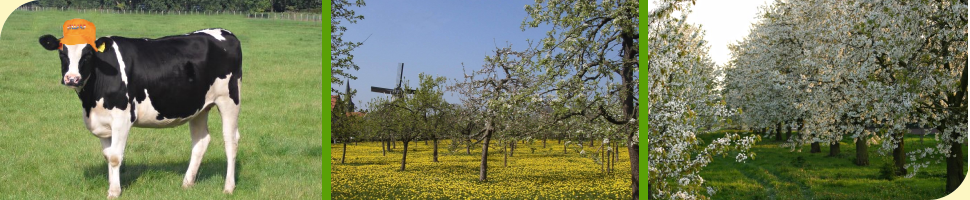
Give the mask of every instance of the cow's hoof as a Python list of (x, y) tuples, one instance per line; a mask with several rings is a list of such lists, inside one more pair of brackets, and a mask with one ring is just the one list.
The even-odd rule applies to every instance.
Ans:
[(110, 199), (115, 199), (120, 196), (121, 191), (120, 188), (118, 189), (109, 189), (108, 192), (107, 198)]
[(224, 193), (227, 194), (232, 194), (234, 190), (235, 186), (235, 184), (233, 183), (229, 183), (224, 186)]
[(192, 187), (193, 185), (194, 187), (194, 183), (183, 183), (182, 186), (183, 189), (187, 189)]

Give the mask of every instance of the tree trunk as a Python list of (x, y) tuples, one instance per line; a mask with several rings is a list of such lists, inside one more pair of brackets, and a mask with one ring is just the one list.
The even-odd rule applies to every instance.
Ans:
[(614, 169), (617, 161), (619, 160), (619, 152), (620, 154), (619, 147), (619, 143), (617, 143), (613, 144), (614, 148), (613, 149), (614, 153), (612, 153), (613, 157), (611, 163), (612, 164), (611, 169)]
[[(951, 156), (947, 157), (947, 184), (946, 189), (947, 193), (951, 193), (959, 187), (966, 176), (963, 172), (966, 168), (962, 159), (965, 159), (962, 147), (966, 145), (962, 141), (957, 140), (958, 136), (954, 131), (951, 135)], [(960, 91), (949, 98), (950, 101), (949, 105), (954, 107), (963, 105), (962, 106), (966, 109), (967, 104), (965, 103), (968, 96), (967, 92), (968, 86), (968, 76), (967, 69), (963, 69), (963, 72), (961, 72)], [(942, 133), (942, 132), (948, 123), (943, 123), (944, 126), (939, 127), (936, 129)], [(964, 58), (964, 66), (967, 66), (968, 61)], [(954, 119), (954, 122), (967, 120), (964, 118), (961, 120)], [(959, 119), (959, 117), (952, 117)]]
[(433, 162), (438, 162), (438, 142), (437, 138), (433, 138)]
[(779, 122), (776, 127), (775, 133), (776, 141), (780, 141), (779, 142), (783, 141), (781, 128), (782, 124)]
[(867, 137), (860, 137), (856, 139), (856, 157), (855, 164), (859, 166), (868, 166), (869, 164), (868, 146), (866, 142), (867, 141)]
[(546, 148), (546, 139), (547, 141), (546, 137), (543, 137), (543, 147), (541, 148)]
[(608, 150), (607, 150), (604, 152), (605, 156), (604, 162), (605, 164), (605, 172), (608, 173), (612, 172), (611, 168), (611, 164), (612, 154), (611, 156), (612, 151)]
[(513, 141), (510, 146), (510, 148), (509, 157), (513, 157), (514, 155), (514, 153), (516, 146), (517, 145), (515, 141)]
[(563, 146), (563, 150), (564, 154), (567, 154), (567, 148), (568, 144), (564, 144)]
[(401, 163), (401, 171), (405, 171), (406, 159), (407, 155), (409, 148), (408, 150), (408, 145), (409, 141), (405, 140), (401, 141), (403, 142), (404, 148)]
[(344, 164), (345, 162), (347, 148), (345, 147), (347, 147), (347, 143), (345, 141), (343, 144), (343, 149), (341, 161), (341, 164)]
[(786, 140), (791, 140), (792, 132), (792, 128), (790, 124), (788, 127), (787, 125), (787, 131)]
[(386, 144), (386, 140), (380, 140), (382, 141), (378, 144), (382, 147), (382, 156), (386, 156), (386, 154), (387, 148), (385, 148)]
[(466, 154), (470, 155), (471, 140), (470, 142), (469, 140), (467, 145), (466, 143)]
[(605, 145), (601, 147), (601, 152), (602, 164), (601, 171), (604, 173), (608, 172), (607, 171), (607, 162), (608, 156), (606, 152), (606, 148)]
[[(634, 81), (634, 71), (638, 66), (635, 61), (639, 56), (634, 41), (634, 37), (632, 31), (624, 31), (621, 35), (622, 53), (624, 62), (629, 64), (623, 64), (621, 74), (623, 88), (620, 97), (622, 101), (622, 107), (625, 119), (633, 119), (637, 117), (635, 110), (637, 106), (634, 102), (634, 93), (636, 84)], [(638, 144), (630, 144), (629, 149), (631, 172), (631, 199), (635, 200), (639, 200), (639, 171)], [(627, 140), (632, 142), (635, 132), (631, 131), (627, 131)], [(628, 27), (628, 30), (632, 30), (636, 27)]]
[(904, 133), (897, 133), (893, 135), (898, 141), (898, 145), (893, 150), (893, 156), (895, 167), (897, 170), (897, 175), (906, 175), (907, 171), (905, 168), (905, 164), (906, 160), (904, 146)]
[(387, 149), (387, 151), (391, 151), (392, 150), (390, 141), (392, 140), (388, 139), (384, 141), (384, 143)]
[[(639, 151), (638, 153), (639, 148), (639, 144), (633, 144), (628, 146), (628, 153), (630, 158), (631, 168), (631, 181), (632, 195), (634, 200), (638, 200), (639, 198)], [(628, 141), (632, 141), (633, 137), (628, 137)]]
[(839, 155), (840, 153), (840, 141), (834, 141), (830, 143), (830, 152), (829, 156), (830, 156), (834, 157)]
[(602, 162), (601, 167), (601, 171), (605, 173), (606, 161), (605, 163), (606, 158), (605, 149), (606, 148), (605, 145), (607, 144), (602, 144), (601, 146), (600, 153), (600, 157)]
[(811, 148), (810, 153), (820, 153), (821, 151), (819, 142), (814, 142), (812, 143), (811, 144)]
[(503, 167), (507, 167), (507, 162), (509, 154), (508, 150), (507, 152), (507, 148), (509, 145), (507, 141), (505, 142), (503, 142)]
[(491, 135), (491, 131), (487, 129), (483, 144), (482, 145), (482, 154), (481, 158), (480, 175), (479, 180), (482, 182), (487, 182), (487, 165), (488, 147), (490, 140)]
[[(615, 160), (619, 160), (619, 149), (618, 151), (619, 147), (619, 143), (618, 143), (614, 144), (615, 149), (614, 147), (614, 149), (616, 150), (616, 153), (614, 157)], [(615, 163), (614, 164), (615, 166)]]
[(946, 178), (947, 176), (946, 184), (946, 193), (951, 193), (957, 189), (961, 184), (964, 180), (965, 176), (964, 171), (966, 169), (963, 160), (965, 158), (961, 147), (964, 146), (961, 142), (957, 142), (957, 140), (952, 140), (950, 149), (951, 155), (946, 158), (947, 171)]

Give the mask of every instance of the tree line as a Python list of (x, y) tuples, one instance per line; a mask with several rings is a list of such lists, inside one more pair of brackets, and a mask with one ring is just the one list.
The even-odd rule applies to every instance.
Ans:
[(32, 6), (87, 9), (106, 9), (129, 10), (154, 11), (168, 11), (172, 10), (205, 12), (206, 11), (215, 11), (232, 10), (254, 12), (321, 12), (322, 0), (119, 0), (37, 0), (25, 4), (25, 6)]

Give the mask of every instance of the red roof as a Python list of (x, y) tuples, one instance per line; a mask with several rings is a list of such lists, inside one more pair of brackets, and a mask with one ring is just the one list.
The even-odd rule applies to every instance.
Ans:
[(331, 95), (331, 108), (332, 110), (335, 106), (339, 98), (339, 96), (337, 95)]
[[(339, 99), (339, 96), (337, 95), (331, 95), (331, 109), (333, 109)], [(353, 116), (362, 117), (366, 115), (366, 113), (358, 112), (347, 112), (346, 115), (349, 116)]]

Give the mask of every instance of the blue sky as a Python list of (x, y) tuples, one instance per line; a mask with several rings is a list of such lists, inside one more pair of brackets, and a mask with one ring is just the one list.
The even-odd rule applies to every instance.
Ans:
[[(363, 45), (353, 52), (355, 62), (361, 69), (351, 73), (359, 78), (350, 82), (351, 88), (358, 91), (353, 100), (360, 109), (373, 98), (388, 95), (371, 92), (370, 86), (394, 88), (398, 63), (404, 63), (404, 77), (413, 86), (418, 85), (418, 74), (423, 73), (448, 77), (448, 84), (454, 84), (454, 79), (463, 77), (462, 62), (468, 71), (482, 67), (485, 54), (491, 55), (496, 46), (504, 47), (507, 41), (515, 49), (525, 49), (527, 39), (537, 40), (542, 39), (550, 28), (544, 27), (520, 30), (521, 22), (527, 17), (523, 7), (535, 1), (393, 1), (367, 1), (367, 6), (353, 9), (366, 18), (355, 24), (349, 24), (343, 39), (351, 41), (363, 41), (370, 36)], [(459, 95), (448, 92), (444, 95), (446, 100), (452, 103), (459, 103)], [(330, 85), (334, 88), (345, 89), (345, 85)]]

